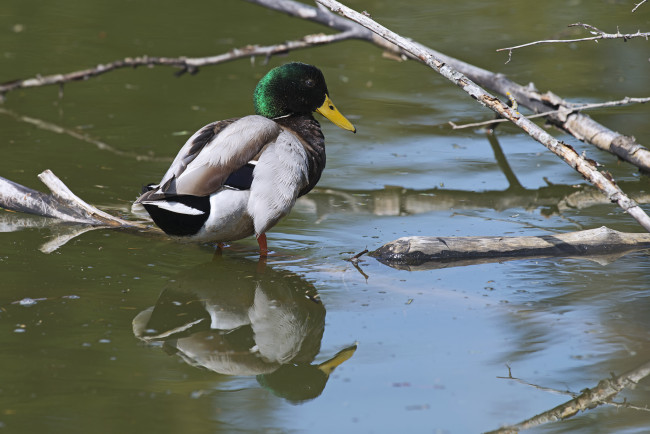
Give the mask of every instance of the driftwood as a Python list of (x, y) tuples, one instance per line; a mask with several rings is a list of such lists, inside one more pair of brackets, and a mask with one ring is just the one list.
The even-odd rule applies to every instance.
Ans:
[(117, 227), (145, 229), (145, 226), (140, 222), (123, 220), (98, 209), (82, 200), (69, 190), (65, 184), (49, 170), (39, 173), (39, 178), (53, 193), (48, 194), (37, 191), (0, 177), (0, 207), (10, 210), (47, 217), (55, 218), (65, 222), (102, 227)]
[(10, 232), (30, 227), (48, 228), (53, 229), (55, 236), (39, 248), (44, 253), (51, 253), (79, 235), (92, 230), (105, 228), (126, 230), (150, 236), (159, 236), (164, 235), (162, 231), (152, 226), (146, 221), (125, 220), (98, 209), (79, 198), (49, 169), (38, 175), (39, 179), (51, 190), (50, 194), (34, 190), (4, 178), (0, 177), (0, 207), (6, 210), (34, 215), (39, 217), (11, 216), (15, 213), (0, 213), (0, 232)]
[(591, 257), (619, 255), (628, 251), (650, 248), (650, 233), (623, 233), (605, 227), (601, 228), (555, 235), (512, 237), (493, 236), (489, 237), (404, 237), (388, 243), (368, 254), (381, 262), (396, 268), (409, 269), (417, 269), (436, 268), (487, 262), (495, 262), (510, 259), (517, 259), (539, 257), (570, 256)]

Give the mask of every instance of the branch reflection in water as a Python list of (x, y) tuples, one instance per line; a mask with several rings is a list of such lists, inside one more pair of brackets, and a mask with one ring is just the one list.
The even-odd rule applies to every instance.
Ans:
[[(321, 188), (315, 188), (310, 194), (299, 199), (294, 208), (294, 212), (315, 216), (317, 223), (327, 219), (331, 215), (346, 213), (360, 215), (395, 216), (419, 214), (453, 209), (457, 212), (468, 210), (492, 209), (496, 211), (519, 208), (532, 212), (538, 209), (543, 216), (561, 215), (572, 209), (585, 209), (593, 206), (610, 204), (608, 200), (593, 188), (585, 185), (575, 186), (557, 184), (534, 189), (528, 189), (512, 186), (505, 190), (496, 190), (476, 192), (460, 190), (442, 189), (409, 189), (395, 186), (377, 190), (352, 190)], [(51, 253), (79, 235), (91, 230), (107, 228), (102, 226), (92, 226), (66, 223), (56, 219), (4, 211), (0, 207), (0, 232), (13, 232), (31, 228), (51, 229), (53, 237), (39, 249), (44, 253)], [(650, 203), (649, 180), (642, 179), (637, 181), (620, 182), (631, 197), (641, 204)], [(99, 206), (117, 215), (125, 216), (129, 213), (124, 206), (110, 206)], [(137, 235), (156, 236), (155, 233), (136, 231)]]
[[(351, 190), (324, 188), (315, 188), (309, 195), (301, 197), (296, 203), (295, 210), (305, 214), (316, 214), (320, 222), (330, 215), (339, 213), (366, 214), (389, 216), (413, 215), (437, 211), (446, 211), (452, 209), (459, 211), (489, 209), (500, 211), (520, 208), (530, 212), (537, 210), (544, 216), (562, 215), (569, 210), (584, 209), (594, 206), (611, 204), (607, 199), (590, 186), (582, 185), (575, 186), (571, 185), (554, 184), (534, 189), (510, 188), (503, 190), (472, 191), (434, 188), (430, 189), (408, 189), (397, 186), (390, 186), (377, 190)], [(647, 180), (619, 182), (638, 203), (650, 203), (650, 194), (647, 190), (649, 184)]]
[(345, 348), (324, 363), (312, 364), (319, 353), (324, 330), (326, 311), (313, 285), (295, 274), (241, 258), (215, 257), (214, 261), (190, 269), (169, 282), (162, 291), (155, 305), (139, 313), (133, 320), (133, 331), (136, 337), (150, 344), (162, 342), (162, 347), (166, 352), (180, 356), (186, 363), (225, 375), (255, 376), (260, 384), (275, 394), (293, 403), (298, 403), (318, 397), (324, 389), (332, 371), (355, 353), (356, 345)]

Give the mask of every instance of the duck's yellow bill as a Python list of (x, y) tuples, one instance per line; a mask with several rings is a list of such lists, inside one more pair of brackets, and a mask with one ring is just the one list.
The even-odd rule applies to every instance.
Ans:
[(356, 133), (356, 129), (336, 108), (331, 100), (327, 94), (324, 102), (316, 111), (325, 117), (340, 128)]
[(357, 345), (355, 344), (338, 352), (335, 356), (325, 362), (318, 365), (318, 369), (325, 373), (328, 377), (334, 370), (334, 369), (347, 360), (350, 359), (357, 349)]

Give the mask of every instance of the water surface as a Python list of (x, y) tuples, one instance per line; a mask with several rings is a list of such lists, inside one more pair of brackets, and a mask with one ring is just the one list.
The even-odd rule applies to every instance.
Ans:
[[(110, 230), (87, 231), (47, 255), (39, 249), (71, 228), (0, 211), (4, 231), (0, 238), (0, 432), (46, 432), (482, 432), (521, 421), (568, 401), (571, 395), (645, 363), (650, 359), (648, 290), (650, 255), (642, 250), (606, 264), (583, 258), (549, 258), (415, 271), (396, 270), (363, 256), (357, 269), (347, 258), (402, 236), (539, 235), (605, 226), (622, 231), (641, 231), (633, 219), (595, 194), (580, 176), (514, 127), (502, 126), (492, 142), (479, 130), (452, 131), (445, 123), (489, 119), (493, 116), (444, 80), (415, 62), (396, 63), (365, 42), (350, 41), (270, 59), (240, 60), (177, 78), (166, 68), (124, 70), (65, 86), (63, 100), (54, 86), (8, 93), (0, 117), (4, 156), (0, 162), (0, 176), (42, 190), (35, 175), (49, 167), (79, 196), (114, 213), (125, 213), (142, 185), (158, 179), (181, 144), (194, 130), (211, 121), (251, 113), (253, 86), (269, 68), (293, 59), (316, 64), (324, 71), (333, 99), (359, 130), (355, 136), (322, 121), (328, 148), (328, 164), (317, 189), (299, 201), (292, 213), (268, 234), (273, 254), (266, 265), (258, 263), (254, 239), (237, 242), (219, 258), (213, 258), (214, 246), (182, 244)], [(569, 98), (594, 102), (646, 94), (650, 67), (645, 40), (536, 47), (516, 52), (510, 64), (496, 48), (533, 40), (576, 35), (564, 26), (580, 20), (614, 32), (650, 28), (648, 6), (631, 15), (629, 5), (618, 2), (389, 2), (361, 1), (349, 4), (403, 34), (453, 56)], [(134, 55), (204, 56), (251, 44), (273, 44), (325, 29), (242, 2), (230, 1), (193, 3), (132, 1), (44, 3), (5, 1), (0, 8), (0, 82), (40, 74), (62, 73)], [(562, 422), (536, 427), (535, 432), (641, 432), (650, 422), (646, 411), (603, 405)], [(606, 166), (627, 193), (644, 201), (650, 185), (634, 168), (554, 130), (550, 132)], [(600, 123), (649, 143), (648, 105), (604, 110), (593, 115)], [(650, 398), (647, 379), (615, 398), (643, 408)], [(281, 311), (301, 325), (286, 335), (263, 332), (282, 328), (282, 322), (259, 322)], [(147, 340), (132, 322), (154, 312), (161, 321), (142, 326), (153, 338)], [(508, 367), (524, 383), (508, 379)], [(331, 372), (325, 372), (333, 359), (341, 363)], [(265, 346), (279, 335), (282, 343)]]

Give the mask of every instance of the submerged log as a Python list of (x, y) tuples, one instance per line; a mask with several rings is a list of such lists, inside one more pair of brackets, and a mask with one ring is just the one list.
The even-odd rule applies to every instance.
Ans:
[(466, 265), (470, 263), (493, 262), (511, 259), (518, 259), (538, 257), (577, 256), (592, 256), (615, 255), (634, 250), (650, 248), (650, 233), (626, 233), (615, 231), (604, 226), (600, 228), (555, 235), (511, 237), (496, 236), (450, 237), (422, 237), (418, 236), (404, 237), (388, 243), (369, 254), (381, 262), (396, 268), (414, 269), (411, 267), (436, 268), (447, 266), (451, 263), (455, 265)]

